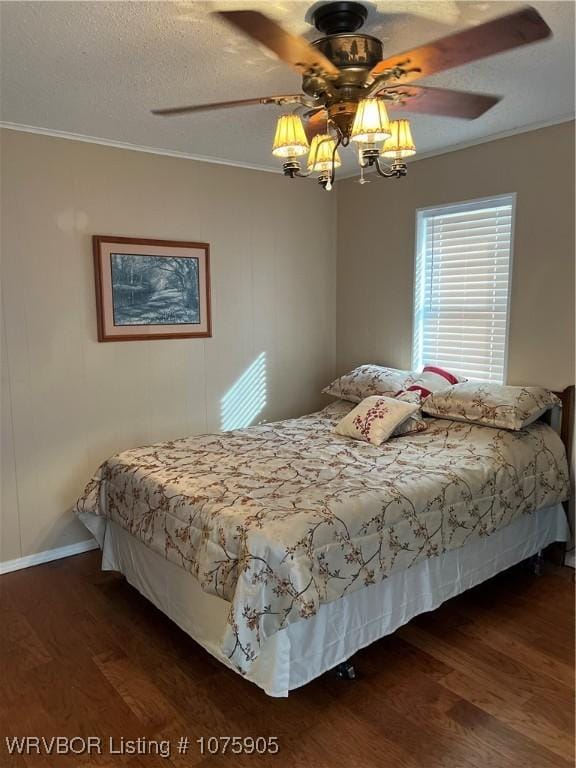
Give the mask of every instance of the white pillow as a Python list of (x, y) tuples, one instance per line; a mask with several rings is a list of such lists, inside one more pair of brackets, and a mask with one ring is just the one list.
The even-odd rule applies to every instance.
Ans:
[(371, 445), (379, 446), (391, 436), (395, 429), (419, 410), (420, 405), (382, 396), (368, 396), (339, 422), (335, 429), (336, 434), (371, 443)]
[(552, 392), (540, 387), (526, 387), (503, 385), (492, 383), (467, 382), (455, 385), (446, 390), (434, 393), (426, 399), (423, 409), (428, 414), (438, 418), (453, 419), (498, 428), (513, 430), (520, 430), (537, 420), (546, 411), (562, 403)]
[(358, 367), (339, 377), (322, 390), (323, 393), (341, 399), (359, 403), (367, 397), (377, 395), (391, 397), (399, 391), (406, 389), (406, 382), (411, 372), (377, 365), (367, 364)]

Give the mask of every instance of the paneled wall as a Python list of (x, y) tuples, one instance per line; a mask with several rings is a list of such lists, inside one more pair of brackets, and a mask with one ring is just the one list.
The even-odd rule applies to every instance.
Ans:
[[(140, 444), (221, 428), (222, 401), (240, 378), (239, 393), (251, 375), (242, 376), (256, 360), (259, 374), (265, 364), (266, 405), (256, 419), (276, 419), (304, 413), (320, 405), (320, 390), (333, 374), (335, 357), (335, 195), (327, 195), (313, 183), (290, 183), (281, 176), (10, 131), (2, 131), (2, 494), (0, 559), (7, 560), (79, 541), (88, 535), (70, 512), (71, 505), (100, 462), (116, 451)], [(213, 339), (97, 343), (91, 240), (92, 233), (201, 241), (211, 243)]]
[[(516, 191), (517, 200), (508, 373), (510, 383), (539, 383), (559, 389), (574, 381), (574, 124), (567, 123), (412, 163), (407, 179), (360, 186), (349, 180), (340, 181), (331, 195), (311, 183), (290, 183), (281, 176), (10, 131), (2, 131), (2, 236), (1, 423), (2, 501), (0, 520), (0, 560), (7, 560), (80, 541), (87, 535), (69, 512), (73, 501), (100, 462), (114, 452), (135, 445), (219, 428), (254, 377), (266, 376), (266, 404), (255, 420), (297, 416), (320, 405), (319, 391), (334, 372), (368, 360), (409, 368), (411, 352), (415, 217), (417, 208)], [(213, 339), (97, 343), (90, 235), (94, 233), (210, 242), (212, 262)]]
[(337, 351), (338, 367), (340, 371), (363, 362), (383, 362), (399, 368), (411, 368), (413, 288), (416, 210), (422, 208), (512, 192), (517, 192), (510, 319), (508, 382), (512, 384), (539, 384), (559, 389), (574, 382), (574, 267), (575, 263), (574, 210), (574, 123), (569, 122), (411, 163), (405, 180), (375, 180), (363, 187), (348, 179), (338, 184), (338, 292)]

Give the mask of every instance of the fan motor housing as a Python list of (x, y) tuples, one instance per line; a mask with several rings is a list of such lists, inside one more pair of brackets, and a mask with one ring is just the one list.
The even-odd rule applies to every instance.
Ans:
[[(340, 71), (340, 76), (331, 82), (329, 88), (330, 96), (328, 101), (340, 101), (357, 100), (357, 95), (364, 86), (371, 70), (383, 58), (381, 41), (368, 35), (344, 33), (337, 35), (333, 35), (314, 41), (313, 45), (319, 49)], [(313, 75), (303, 77), (302, 88), (305, 93), (315, 98), (322, 94), (326, 93), (326, 81), (321, 77)]]
[(340, 76), (327, 82), (322, 76), (314, 74), (303, 77), (302, 89), (305, 93), (320, 101), (325, 107), (328, 118), (344, 136), (349, 136), (359, 100), (371, 71), (383, 58), (383, 47), (381, 41), (370, 35), (358, 33), (367, 17), (367, 10), (362, 4), (353, 2), (332, 2), (319, 6), (312, 14), (312, 20), (317, 29), (326, 36), (311, 43), (340, 70)]
[(326, 81), (322, 77), (312, 76), (303, 77), (302, 90), (314, 98), (320, 98), (327, 109), (330, 118), (339, 128), (344, 135), (349, 135), (359, 99), (370, 72), (383, 58), (382, 42), (376, 38), (368, 35), (349, 33), (342, 33), (319, 39), (313, 43), (340, 71), (339, 77), (331, 81), (328, 90)]
[(383, 47), (381, 41), (370, 35), (347, 33), (333, 35), (314, 41), (313, 45), (319, 49), (334, 65), (341, 69), (352, 69), (371, 70), (383, 57)]
[(331, 35), (342, 33), (352, 33), (361, 28), (367, 17), (367, 9), (361, 3), (355, 2), (342, 1), (340, 2), (332, 2), (319, 6), (312, 14), (312, 20), (315, 26), (322, 34)]

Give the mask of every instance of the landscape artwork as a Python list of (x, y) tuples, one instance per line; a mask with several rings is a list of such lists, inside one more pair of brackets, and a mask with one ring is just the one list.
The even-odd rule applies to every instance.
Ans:
[(200, 316), (200, 306), (198, 271), (198, 259), (194, 257), (164, 257), (135, 254), (112, 253), (111, 259), (112, 294), (114, 321), (115, 326), (148, 325), (198, 324)]
[(109, 341), (204, 337), (211, 335), (210, 323), (209, 246), (205, 243), (123, 238), (119, 237), (93, 236), (96, 283), (98, 341)]

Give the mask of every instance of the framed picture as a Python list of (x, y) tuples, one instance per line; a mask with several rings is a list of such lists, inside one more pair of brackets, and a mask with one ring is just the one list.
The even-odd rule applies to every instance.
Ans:
[(99, 341), (118, 341), (207, 337), (211, 336), (209, 251), (209, 244), (203, 243), (145, 239), (94, 235), (93, 244)]

